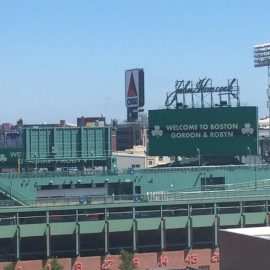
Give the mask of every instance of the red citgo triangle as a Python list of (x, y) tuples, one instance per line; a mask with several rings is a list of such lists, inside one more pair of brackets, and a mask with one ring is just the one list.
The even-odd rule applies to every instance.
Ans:
[(127, 96), (129, 97), (133, 97), (138, 95), (137, 92), (134, 80), (133, 73), (131, 73), (131, 75), (129, 85), (128, 92)]

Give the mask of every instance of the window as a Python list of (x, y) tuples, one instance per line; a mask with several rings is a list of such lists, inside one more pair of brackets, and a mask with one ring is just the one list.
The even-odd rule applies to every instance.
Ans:
[(159, 156), (159, 161), (163, 161), (163, 156)]
[(224, 190), (225, 188), (225, 177), (212, 177), (212, 175), (209, 176), (211, 177), (205, 178), (201, 178), (201, 189), (204, 190)]
[(140, 168), (140, 165), (138, 164), (132, 164), (132, 168)]

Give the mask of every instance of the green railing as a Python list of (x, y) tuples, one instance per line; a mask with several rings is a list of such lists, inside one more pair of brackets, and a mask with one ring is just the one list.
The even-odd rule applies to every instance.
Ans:
[(266, 216), (268, 212), (265, 201), (262, 201), (260, 205), (226, 207), (216, 206), (206, 207), (197, 207), (194, 205), (183, 206), (183, 208), (179, 208), (172, 207), (168, 209), (161, 208), (160, 205), (154, 210), (146, 210), (147, 208), (143, 210), (139, 207), (130, 208), (128, 211), (120, 207), (118, 212), (115, 212), (115, 208), (112, 209), (105, 207), (101, 209), (94, 209), (90, 212), (84, 209), (82, 212), (72, 209), (68, 214), (61, 210), (56, 212), (47, 207), (46, 211), (38, 212), (34, 212), (26, 214), (25, 212), (14, 213), (14, 212), (5, 213), (1, 215), (0, 226), (11, 225), (40, 224), (48, 223), (71, 222), (99, 221), (102, 220), (126, 220), (152, 218), (161, 218), (180, 217), (208, 215), (236, 214), (257, 213), (264, 213)]
[(42, 172), (31, 172), (13, 173), (15, 172), (9, 173), (0, 173), (0, 179), (23, 179), (44, 178), (48, 178), (63, 177), (67, 177), (72, 176), (70, 177), (79, 176), (81, 177), (86, 176), (90, 176), (95, 175), (93, 176), (104, 175), (114, 175), (115, 173), (109, 171), (97, 170), (89, 170), (83, 171), (75, 170), (72, 170), (68, 171), (62, 171)]
[(6, 197), (12, 199), (15, 205), (17, 204), (17, 203), (21, 205), (25, 205), (29, 199), (25, 197), (25, 196), (18, 192), (12, 189), (12, 183), (11, 181), (9, 186), (0, 181), (0, 193), (4, 194)]
[[(117, 195), (94, 196), (72, 197), (46, 198), (42, 198), (35, 200), (28, 200), (21, 195), (17, 193), (12, 194), (12, 197), (15, 198), (29, 207), (50, 207), (61, 206), (92, 205), (127, 204), (131, 205), (136, 204), (143, 204), (167, 202), (176, 202), (185, 204), (198, 203), (234, 202), (245, 201), (251, 201), (270, 200), (270, 184), (269, 186), (270, 179), (265, 181), (261, 181), (257, 183), (257, 188), (251, 187), (251, 189), (246, 188), (241, 189), (241, 184), (238, 189), (233, 189), (231, 184), (231, 189), (199, 191), (198, 190), (177, 192), (149, 192), (146, 194), (124, 195)], [(0, 203), (0, 208), (13, 207), (19, 207), (15, 205), (8, 206)], [(4, 190), (3, 185), (0, 185), (0, 188)], [(6, 190), (9, 187), (5, 187)]]
[[(105, 171), (90, 170), (92, 171), (45, 172), (23, 173), (1, 173), (0, 178), (9, 180), (7, 186), (4, 181), (0, 181), (0, 191), (8, 197), (18, 203), (31, 206), (69, 205), (90, 204), (124, 203), (128, 202), (143, 203), (158, 201), (211, 201), (224, 199), (232, 201), (232, 200), (244, 198), (250, 198), (270, 196), (270, 179), (261, 180), (255, 181), (243, 182), (240, 184), (212, 185), (207, 185), (189, 189), (181, 189), (170, 192), (149, 192), (146, 194), (138, 195), (106, 196), (94, 196), (81, 198), (77, 197), (65, 198), (57, 198), (52, 200), (51, 198), (40, 200), (30, 201), (23, 195), (17, 191), (12, 189), (12, 183), (11, 179), (17, 179), (28, 180), (32, 178), (59, 177), (91, 175), (92, 172), (96, 175), (106, 175)], [(184, 168), (175, 168), (179, 171)], [(152, 169), (154, 172), (156, 169)]]
[(111, 171), (107, 170), (97, 170), (99, 169), (91, 170), (91, 169), (83, 171), (77, 170), (64, 171), (42, 172), (29, 172), (13, 173), (15, 172), (9, 173), (0, 173), (0, 179), (35, 178), (45, 178), (58, 177), (77, 176), (102, 175), (127, 175), (127, 174), (136, 176), (141, 175), (154, 174), (167, 173), (190, 172), (205, 172), (213, 170), (213, 169), (218, 170), (227, 170), (231, 171), (248, 169), (252, 171), (266, 170), (270, 170), (270, 165), (266, 164), (260, 165), (251, 165), (253, 166), (245, 165), (238, 165), (216, 166), (210, 166), (178, 167), (159, 168), (139, 169), (132, 169)]

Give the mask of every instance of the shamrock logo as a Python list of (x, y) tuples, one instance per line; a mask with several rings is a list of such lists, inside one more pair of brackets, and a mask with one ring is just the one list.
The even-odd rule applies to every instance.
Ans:
[(250, 123), (245, 123), (244, 126), (245, 127), (241, 129), (242, 134), (246, 134), (248, 136), (253, 134), (254, 132), (254, 128), (252, 128)]
[(154, 130), (152, 130), (152, 136), (156, 136), (158, 138), (163, 135), (163, 130), (160, 129), (160, 126), (156, 125), (155, 127), (154, 125)]
[(7, 160), (7, 159), (4, 154), (1, 154), (0, 157), (0, 161), (6, 162)]

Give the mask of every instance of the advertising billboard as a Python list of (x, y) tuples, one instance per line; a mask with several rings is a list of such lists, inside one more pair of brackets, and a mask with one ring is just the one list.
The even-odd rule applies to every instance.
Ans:
[(257, 154), (258, 136), (258, 116), (257, 107), (215, 107), (213, 108), (172, 109), (152, 110), (149, 111), (149, 154), (153, 156), (195, 156), (199, 154), (203, 155), (222, 156), (229, 156)]
[(136, 108), (144, 106), (144, 73), (143, 69), (134, 69), (130, 70), (125, 71), (125, 89), (126, 107), (129, 108)]

